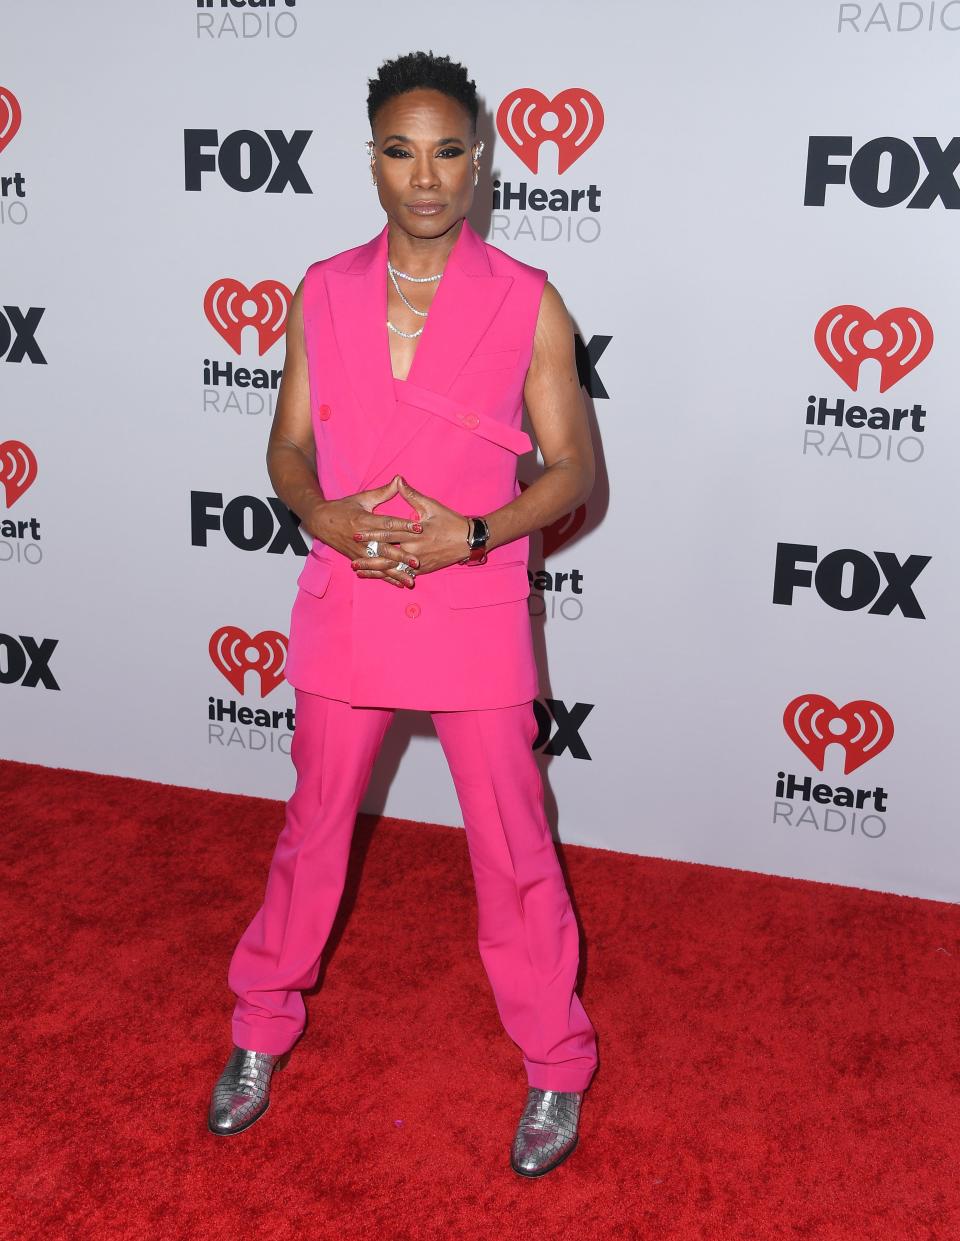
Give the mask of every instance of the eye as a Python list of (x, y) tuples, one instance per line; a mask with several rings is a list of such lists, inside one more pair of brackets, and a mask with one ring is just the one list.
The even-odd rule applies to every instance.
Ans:
[(396, 147), (384, 148), (384, 154), (393, 157), (404, 156), (408, 155), (404, 148)]
[(445, 156), (447, 155), (454, 156), (458, 156), (464, 153), (463, 149), (459, 148), (454, 148), (446, 148), (437, 154)]

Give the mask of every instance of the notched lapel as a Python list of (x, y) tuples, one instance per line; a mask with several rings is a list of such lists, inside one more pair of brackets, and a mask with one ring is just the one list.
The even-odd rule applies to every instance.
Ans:
[(513, 282), (511, 277), (468, 275), (459, 266), (444, 272), (418, 349), (409, 376), (410, 381), (443, 394), (447, 393), (493, 320)]
[(386, 337), (386, 274), (387, 226), (362, 248), (349, 268), (339, 270), (328, 268), (325, 274), (335, 339), (345, 371), (354, 392), (365, 427), (364, 433), (356, 436), (357, 453), (355, 473), (358, 489), (365, 472), (364, 461), (396, 416), (396, 401), (388, 343)]
[[(484, 243), (465, 219), (460, 233), (449, 255), (416, 350), (408, 378), (410, 382), (443, 395), (447, 393), (493, 320), (513, 282), (512, 278), (492, 275)], [(382, 422), (382, 432), (364, 469), (362, 486), (366, 487), (391, 461), (433, 416), (408, 404), (400, 409), (392, 408), (392, 417)], [(403, 381), (393, 381), (389, 345), (386, 340), (385, 303), (382, 317), (384, 372), (396, 401), (403, 402)], [(385, 268), (386, 244), (379, 263)]]

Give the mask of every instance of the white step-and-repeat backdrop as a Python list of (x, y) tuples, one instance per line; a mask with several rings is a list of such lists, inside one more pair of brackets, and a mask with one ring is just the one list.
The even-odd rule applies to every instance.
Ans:
[[(601, 466), (590, 502), (535, 540), (530, 605), (542, 663), (539, 739), (551, 810), (563, 841), (952, 900), (959, 896), (956, 773), (960, 311), (958, 300), (960, 3), (711, 2), (518, 5), (501, 0), (438, 10), (432, 3), (334, 5), (306, 0), (223, 0), (35, 5), (0, 3), (0, 701), (3, 755), (21, 760), (280, 798), (291, 793), (292, 690), (265, 669), (270, 648), (282, 647), (306, 542), (270, 487), (263, 456), (283, 358), (285, 301), (311, 262), (373, 237), (385, 222), (366, 167), (366, 82), (384, 59), (421, 47), (465, 62), (483, 97), (484, 171), (471, 221), (491, 243), (548, 271), (575, 319), (580, 370)], [(398, 713), (364, 807), (419, 819), (459, 823), (454, 790), (427, 716)]]

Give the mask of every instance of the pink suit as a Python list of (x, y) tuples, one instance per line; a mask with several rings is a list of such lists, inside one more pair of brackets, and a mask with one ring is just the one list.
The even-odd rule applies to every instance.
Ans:
[[(291, 1048), (306, 1024), (301, 990), (313, 985), (342, 892), (354, 822), (383, 737), (396, 707), (430, 711), (458, 793), (477, 892), (479, 947), (503, 1024), (522, 1051), (529, 1084), (555, 1090), (584, 1090), (597, 1068), (595, 1032), (574, 990), (580, 938), (544, 812), (541, 777), (531, 748), (538, 729), (531, 704), (539, 689), (528, 611), (527, 537), (494, 548), (484, 566), (453, 565), (418, 577), (412, 592), (353, 575), (348, 558), (316, 540), (301, 573), (291, 619), (286, 678), (296, 689), (296, 727), (292, 751), (298, 779), (268, 874), (264, 903), (243, 934), (231, 960), (228, 982), (237, 997), (232, 1034), (238, 1047), (277, 1053)], [(522, 428), (522, 394), (546, 272), (522, 263), (487, 243), (464, 220), (438, 287), (406, 381), (393, 379), (386, 324), (387, 226), (369, 242), (312, 265), (304, 277), (303, 316), (319, 483), (328, 500), (383, 485), (399, 474), (420, 491), (463, 514), (487, 514), (517, 496), (516, 457), (533, 446)], [(408, 517), (411, 508), (399, 494), (376, 511)]]

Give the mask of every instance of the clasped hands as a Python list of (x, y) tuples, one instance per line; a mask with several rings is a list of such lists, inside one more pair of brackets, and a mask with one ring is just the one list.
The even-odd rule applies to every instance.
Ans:
[[(358, 577), (380, 578), (400, 588), (413, 589), (416, 577), (398, 567), (398, 561), (408, 565), (417, 573), (430, 572), (458, 562), (468, 554), (467, 539), (469, 524), (467, 518), (412, 488), (398, 475), (384, 487), (363, 491), (335, 501), (323, 501), (312, 523), (312, 530), (324, 543), (349, 557)], [(399, 493), (415, 510), (411, 519), (375, 514), (373, 509)], [(386, 546), (387, 555), (367, 556), (365, 544), (373, 539)]]

